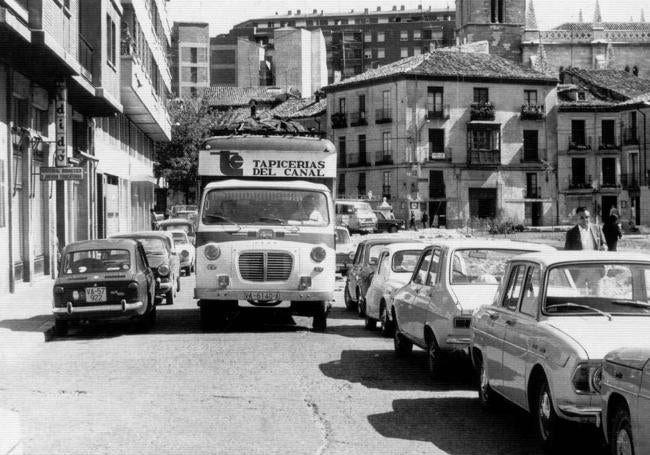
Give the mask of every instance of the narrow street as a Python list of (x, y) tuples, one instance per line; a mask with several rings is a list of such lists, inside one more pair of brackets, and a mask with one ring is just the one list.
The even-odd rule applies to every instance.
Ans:
[[(448, 378), (433, 381), (426, 375), (424, 351), (416, 350), (408, 360), (395, 358), (391, 339), (381, 338), (378, 332), (364, 330), (362, 321), (343, 308), (341, 291), (344, 281), (338, 280), (339, 291), (326, 333), (312, 333), (310, 319), (276, 317), (270, 325), (250, 317), (242, 317), (224, 333), (201, 333), (198, 312), (192, 294), (194, 277), (183, 277), (181, 299), (174, 307), (159, 307), (157, 328), (144, 335), (123, 324), (95, 325), (72, 330), (66, 338), (50, 338), (4, 366), (0, 382), (0, 400), (4, 407), (16, 410), (22, 417), (26, 454), (136, 453), (141, 454), (182, 453), (230, 453), (364, 454), (368, 453), (431, 454), (541, 454), (527, 414), (506, 405), (492, 413), (481, 409), (472, 386), (470, 370), (464, 361), (457, 361)], [(589, 435), (576, 437), (575, 453), (599, 453), (597, 438), (591, 437), (593, 448), (583, 446)]]

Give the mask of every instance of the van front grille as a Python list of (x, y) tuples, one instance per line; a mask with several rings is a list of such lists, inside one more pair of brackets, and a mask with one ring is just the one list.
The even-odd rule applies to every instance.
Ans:
[(282, 252), (249, 252), (240, 254), (238, 263), (239, 267), (239, 271), (243, 279), (247, 281), (261, 282), (274, 281), (287, 281), (291, 274), (293, 266), (293, 258), (290, 254)]

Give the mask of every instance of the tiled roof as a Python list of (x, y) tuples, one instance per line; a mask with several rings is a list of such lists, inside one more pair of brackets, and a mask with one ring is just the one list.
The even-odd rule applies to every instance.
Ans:
[(567, 22), (553, 28), (553, 30), (587, 31), (591, 31), (596, 26), (601, 27), (607, 31), (650, 31), (650, 23), (640, 22), (602, 22), (597, 24), (597, 25), (591, 22)]
[(650, 80), (638, 77), (628, 72), (622, 70), (600, 69), (597, 70), (593, 69), (569, 68), (564, 72), (573, 79), (577, 78), (581, 81), (588, 87), (601, 91), (605, 96), (609, 96), (620, 101), (628, 99), (650, 92)]
[(425, 9), (408, 9), (400, 10), (382, 9), (378, 11), (370, 9), (366, 12), (363, 10), (354, 10), (334, 12), (329, 12), (322, 10), (317, 10), (314, 14), (312, 7), (312, 11), (302, 9), (301, 14), (278, 14), (270, 16), (264, 16), (250, 19), (235, 25), (233, 28), (238, 28), (246, 24), (254, 22), (286, 20), (317, 19), (333, 19), (341, 17), (367, 16), (388, 15), (409, 15), (420, 14), (426, 16), (433, 14), (440, 15), (455, 14), (455, 9), (451, 8)]
[(284, 88), (272, 87), (250, 87), (246, 88), (219, 86), (214, 86), (205, 89), (204, 96), (212, 106), (223, 107), (233, 107), (248, 106), (250, 101), (253, 100), (258, 104), (276, 105), (284, 101), (291, 96), (295, 96), (296, 92), (288, 91)]
[(553, 84), (557, 82), (555, 78), (516, 64), (499, 56), (482, 53), (463, 53), (444, 51), (440, 50), (417, 56), (410, 57), (394, 62), (327, 86), (322, 90), (329, 92), (348, 86), (399, 76), (417, 76), (439, 78), (460, 79), (464, 78), (509, 81), (519, 81), (548, 83)]
[(283, 119), (297, 119), (313, 117), (321, 115), (326, 111), (327, 102), (324, 97), (317, 102), (315, 98), (297, 99), (290, 99), (272, 109), (271, 114), (275, 117)]
[(218, 135), (231, 134), (292, 134), (297, 135), (308, 134), (308, 131), (300, 123), (289, 120), (281, 120), (272, 117), (269, 110), (266, 110), (254, 118), (250, 117), (250, 111), (246, 108), (237, 108), (227, 112), (211, 130), (212, 134)]

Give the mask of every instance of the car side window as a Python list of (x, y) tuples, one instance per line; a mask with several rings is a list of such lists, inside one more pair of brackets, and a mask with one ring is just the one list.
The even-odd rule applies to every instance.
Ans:
[(381, 253), (378, 259), (378, 262), (377, 275), (382, 274), (384, 270), (386, 265), (386, 260), (388, 253)]
[(143, 271), (148, 267), (148, 263), (146, 262), (146, 258), (144, 254), (144, 252), (141, 246), (138, 246), (136, 257), (136, 261), (138, 269), (142, 271)]
[(525, 273), (525, 265), (518, 265), (512, 269), (507, 289), (506, 290), (502, 306), (512, 311), (516, 311), (523, 286), (523, 282)]
[(431, 260), (431, 264), (426, 283), (428, 285), (433, 285), (439, 282), (441, 252), (439, 248), (435, 248), (433, 252)]
[(364, 245), (359, 245), (357, 249), (355, 257), (353, 262), (355, 265), (360, 263), (361, 262), (361, 258), (363, 255)]
[(432, 250), (426, 250), (422, 255), (419, 262), (418, 266), (415, 271), (413, 277), (413, 282), (417, 284), (423, 284), (427, 281), (429, 267), (431, 260)]
[(540, 284), (540, 277), (541, 273), (538, 266), (533, 265), (529, 267), (526, 278), (523, 290), (523, 296), (519, 312), (536, 318), (539, 304)]

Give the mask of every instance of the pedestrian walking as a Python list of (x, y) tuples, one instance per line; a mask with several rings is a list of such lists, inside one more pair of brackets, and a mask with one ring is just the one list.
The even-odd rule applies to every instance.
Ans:
[(409, 229), (416, 230), (417, 232), (417, 228), (415, 222), (415, 215), (413, 210), (411, 210), (410, 214)]
[(427, 212), (425, 211), (423, 211), (421, 220), (423, 229), (425, 229), (429, 227), (428, 224), (429, 221)]
[(608, 218), (603, 225), (602, 229), (607, 243), (608, 251), (617, 251), (617, 244), (618, 240), (622, 238), (622, 232), (621, 227), (618, 221), (618, 216), (613, 212)]
[(607, 243), (601, 227), (597, 224), (590, 224), (590, 213), (587, 208), (581, 206), (576, 209), (576, 215), (578, 219), (578, 223), (566, 233), (565, 245), (564, 250), (607, 250)]

